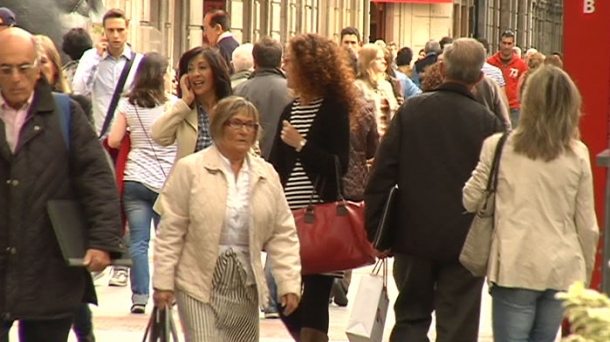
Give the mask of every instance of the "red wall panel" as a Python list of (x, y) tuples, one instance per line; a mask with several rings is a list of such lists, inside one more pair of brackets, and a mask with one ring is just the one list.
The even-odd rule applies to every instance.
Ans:
[[(571, 76), (578, 86), (583, 97), (584, 104), (583, 111), (584, 115), (581, 121), (581, 130), (582, 138), (589, 148), (594, 172), (596, 211), (600, 229), (604, 227), (606, 176), (607, 169), (595, 165), (595, 156), (609, 147), (610, 91), (610, 19), (610, 0), (564, 0), (564, 63), (565, 69)], [(600, 271), (601, 254), (598, 254), (598, 266), (595, 270), (591, 287), (599, 289), (601, 277)], [(603, 236), (600, 240), (600, 252), (602, 246)]]

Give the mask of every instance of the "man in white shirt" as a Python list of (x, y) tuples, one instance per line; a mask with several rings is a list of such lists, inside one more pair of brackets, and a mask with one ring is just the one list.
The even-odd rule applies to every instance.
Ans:
[[(94, 123), (97, 134), (102, 137), (108, 135), (114, 113), (108, 113), (112, 98), (124, 68), (130, 60), (135, 59), (121, 93), (128, 90), (131, 86), (138, 64), (142, 58), (142, 54), (136, 54), (127, 42), (129, 23), (124, 12), (118, 9), (111, 9), (105, 13), (103, 19), (104, 35), (94, 48), (85, 52), (75, 73), (72, 86), (74, 93), (91, 97), (92, 102)], [(112, 275), (109, 282), (109, 286), (126, 286), (129, 278), (128, 268), (115, 266), (112, 271)], [(107, 124), (105, 125), (107, 115), (113, 115), (108, 120)]]
[(93, 108), (93, 117), (97, 133), (104, 137), (108, 132), (102, 132), (108, 109), (113, 95), (124, 67), (134, 57), (134, 62), (124, 87), (121, 92), (126, 91), (130, 88), (139, 62), (142, 58), (141, 54), (136, 54), (127, 42), (129, 21), (121, 10), (111, 9), (103, 16), (104, 35), (94, 48), (85, 52), (75, 73), (72, 86), (74, 93), (91, 97)]

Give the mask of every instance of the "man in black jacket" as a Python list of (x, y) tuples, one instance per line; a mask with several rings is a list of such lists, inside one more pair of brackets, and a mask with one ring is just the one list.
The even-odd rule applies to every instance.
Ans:
[(229, 31), (230, 29), (230, 22), (228, 13), (221, 10), (214, 10), (207, 13), (204, 17), (204, 23), (203, 27), (204, 35), (211, 47), (217, 47), (219, 52), (223, 57), (227, 63), (231, 74), (235, 71), (231, 63), (233, 51), (239, 46), (239, 43)]
[(396, 323), (389, 341), (428, 341), (427, 335), (432, 318), (431, 313), (436, 310), (437, 342), (477, 342), (480, 305), (483, 278), (475, 278), (459, 262), (458, 258), (473, 216), (465, 213), (462, 203), (462, 188), (476, 166), (483, 140), (495, 132), (502, 131), (503, 127), (497, 117), (474, 99), (470, 89), (483, 77), (481, 68), (485, 60), (485, 52), (481, 44), (471, 38), (457, 39), (445, 52), (441, 67), (445, 82), (436, 90), (411, 99), (397, 112), (378, 150), (370, 179), (365, 192), (367, 213), (366, 224), (370, 239), (374, 235), (385, 200), (392, 187), (397, 183), (400, 190), (392, 235), (391, 253), (395, 256), (394, 276), (399, 292), (395, 305)]
[[(0, 181), (4, 184), (0, 189), (0, 342), (8, 341), (9, 330), (15, 320), (20, 320), (19, 328), (22, 341), (66, 342), (75, 311), (83, 302), (96, 303), (95, 291), (89, 271), (102, 271), (110, 262), (110, 258), (117, 256), (123, 248), (120, 233), (120, 217), (118, 193), (111, 170), (106, 161), (103, 149), (81, 108), (74, 102), (70, 101), (69, 139), (64, 139), (60, 116), (65, 114), (55, 102), (49, 84), (40, 77), (40, 58), (35, 40), (23, 29), (11, 28), (0, 33), (0, 86)], [(89, 223), (87, 250), (82, 267), (69, 267), (63, 258), (47, 212), (49, 200), (78, 200)]]

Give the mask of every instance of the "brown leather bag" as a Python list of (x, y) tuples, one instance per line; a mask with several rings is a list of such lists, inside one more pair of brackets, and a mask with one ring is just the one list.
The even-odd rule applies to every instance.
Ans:
[[(372, 245), (368, 240), (364, 225), (364, 203), (346, 201), (341, 194), (339, 183), (337, 181), (337, 192), (339, 201), (312, 205), (313, 193), (308, 206), (292, 211), (296, 224), (300, 242), (300, 251), (302, 267), (302, 274), (319, 274), (352, 269), (373, 264), (376, 259)], [(339, 172), (339, 161), (335, 156), (336, 179), (340, 181)]]

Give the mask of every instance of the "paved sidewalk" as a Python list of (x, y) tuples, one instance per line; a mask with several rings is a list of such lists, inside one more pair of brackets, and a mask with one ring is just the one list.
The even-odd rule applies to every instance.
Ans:
[[(96, 282), (100, 306), (92, 308), (94, 315), (94, 325), (97, 342), (128, 342), (141, 341), (148, 319), (148, 315), (134, 315), (129, 312), (131, 295), (129, 287), (120, 288), (107, 286), (107, 275)], [(371, 271), (371, 267), (354, 270), (352, 287), (349, 293), (350, 305), (345, 308), (337, 307), (333, 303), (330, 307), (331, 323), (329, 335), (331, 341), (347, 341), (345, 331), (349, 315), (361, 276)], [(261, 317), (261, 342), (288, 342), (292, 341), (282, 324), (280, 320), (266, 320)], [(486, 289), (484, 289), (482, 310), (481, 314), (479, 342), (493, 342), (491, 324), (491, 301)], [(397, 291), (391, 276), (388, 290), (391, 301), (388, 313), (384, 341), (388, 340), (389, 334), (394, 322), (394, 317), (392, 308), (393, 302), (397, 295)], [(11, 336), (11, 341), (17, 341), (17, 329), (12, 329)], [(431, 330), (429, 335), (432, 342), (435, 334), (433, 321)], [(76, 338), (71, 335), (70, 342), (76, 342)], [(148, 306), (147, 313), (151, 311), (151, 305)]]

